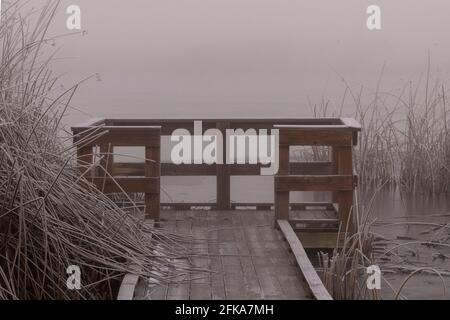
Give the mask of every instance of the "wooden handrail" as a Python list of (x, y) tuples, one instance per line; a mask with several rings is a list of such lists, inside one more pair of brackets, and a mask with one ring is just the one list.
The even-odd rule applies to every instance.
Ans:
[[(145, 196), (145, 214), (147, 218), (159, 221), (160, 217), (160, 157), (161, 127), (157, 126), (132, 126), (126, 127), (104, 126), (104, 120), (94, 120), (82, 126), (73, 127), (73, 140), (77, 147), (78, 165), (82, 174), (87, 170), (91, 171), (85, 177), (104, 193), (143, 193)], [(123, 177), (119, 177), (114, 174), (114, 162), (113, 158), (114, 152), (113, 147), (136, 146), (145, 148), (145, 163), (142, 164), (142, 169), (139, 175)], [(100, 150), (101, 160), (99, 164), (93, 164), (94, 151), (97, 146)], [(93, 129), (97, 129), (95, 136), (92, 135)], [(93, 165), (94, 169), (89, 170)]]
[[(160, 148), (161, 138), (152, 135), (152, 130), (160, 131), (160, 136), (170, 135), (175, 129), (185, 129), (192, 133), (194, 129), (194, 121), (202, 121), (202, 127), (203, 131), (214, 128), (218, 128), (222, 130), (231, 129), (265, 129), (270, 130), (277, 129), (283, 132), (280, 138), (280, 151), (284, 150), (291, 145), (316, 146), (332, 146), (333, 156), (331, 160), (326, 162), (298, 163), (288, 163), (287, 173), (295, 175), (330, 175), (343, 173), (349, 168), (343, 168), (346, 148), (356, 144), (358, 133), (361, 129), (360, 125), (354, 120), (349, 118), (245, 118), (238, 119), (222, 118), (197, 118), (123, 119), (107, 118), (105, 119), (94, 119), (72, 128), (75, 143), (79, 143), (83, 138), (94, 130), (101, 130), (104, 134), (86, 146), (78, 150), (79, 158), (91, 162), (89, 149), (94, 145), (103, 145), (103, 154), (107, 154), (107, 147), (112, 141), (114, 146), (145, 146), (149, 148)], [(196, 164), (185, 164), (177, 165), (170, 163), (161, 163), (158, 170), (161, 176), (195, 176), (200, 175), (217, 177), (217, 209), (232, 209), (230, 198), (230, 176), (241, 176), (260, 175), (260, 169), (264, 166), (257, 164), (228, 164), (218, 165)], [(146, 174), (146, 165), (139, 163), (112, 163), (107, 166), (114, 176), (142, 176)], [(285, 174), (282, 167), (279, 175)], [(148, 174), (156, 174), (148, 169)], [(154, 152), (148, 151), (153, 156)], [(161, 158), (159, 153), (156, 158)]]
[[(337, 204), (339, 218), (342, 226), (350, 232), (354, 232), (356, 228), (354, 220), (351, 215), (353, 204), (353, 192), (357, 180), (353, 168), (353, 147), (357, 142), (360, 126), (355, 120), (344, 118), (341, 125), (332, 125), (327, 127), (319, 126), (291, 125), (276, 125), (275, 128), (279, 129), (280, 142), (279, 155), (279, 171), (275, 178), (275, 207), (276, 219), (289, 220), (289, 196), (291, 191), (332, 191), (333, 203)], [(310, 175), (295, 175), (290, 170), (290, 153), (288, 149), (292, 146), (331, 146), (331, 174)]]

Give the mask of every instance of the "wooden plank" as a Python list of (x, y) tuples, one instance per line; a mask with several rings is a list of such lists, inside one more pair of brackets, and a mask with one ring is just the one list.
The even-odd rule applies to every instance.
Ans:
[[(174, 210), (190, 210), (195, 208), (199, 208), (211, 210), (215, 210), (217, 207), (216, 203), (204, 202), (185, 202), (179, 203), (173, 202), (175, 203), (162, 203), (161, 206), (163, 207), (170, 208)], [(245, 208), (247, 211), (249, 208), (253, 208), (257, 210), (257, 207), (261, 206), (267, 208), (266, 210), (270, 210), (273, 205), (268, 203), (266, 204), (244, 203), (234, 203), (230, 206), (232, 210), (236, 210), (240, 208), (238, 207)]]
[(187, 282), (182, 282), (180, 283), (173, 283), (169, 284), (167, 294), (167, 300), (188, 300), (189, 298), (189, 283)]
[(339, 234), (338, 230), (333, 230), (319, 231), (315, 232), (295, 230), (297, 236), (302, 244), (304, 248), (311, 249), (335, 249), (336, 247), (341, 248), (344, 242), (343, 235)]
[(360, 123), (355, 120), (356, 119), (350, 118), (341, 118), (341, 121), (349, 128), (355, 129), (357, 131), (361, 131), (362, 128), (361, 127)]
[(282, 124), (281, 124), (273, 126), (277, 129), (284, 129), (282, 130), (289, 129), (295, 129), (305, 131), (323, 130), (344, 131), (348, 131), (348, 127), (347, 126), (343, 124), (329, 125), (313, 125), (315, 124), (307, 125), (296, 125), (294, 124), (290, 125)]
[(276, 192), (301, 191), (349, 191), (353, 190), (353, 175), (323, 175), (305, 176), (307, 175), (299, 176), (289, 176), (281, 175), (275, 177), (275, 188)]
[(327, 202), (306, 202), (302, 203), (291, 203), (291, 207), (292, 206), (297, 210), (305, 211), (314, 210), (334, 210), (333, 203)]
[[(225, 287), (224, 277), (222, 264), (220, 256), (210, 256), (210, 263), (212, 272), (211, 277), (211, 300), (223, 300), (226, 298)], [(215, 254), (216, 252), (214, 248), (212, 248), (210, 243), (208, 249), (209, 254)]]
[(289, 173), (293, 175), (307, 175), (332, 174), (332, 163), (327, 161), (322, 162), (320, 161), (313, 162), (289, 162)]
[(217, 172), (217, 169), (215, 165), (199, 164), (182, 164), (178, 165), (170, 163), (163, 163), (161, 173), (162, 176), (216, 176)]
[(165, 126), (176, 124), (177, 128), (181, 128), (185, 129), (195, 121), (202, 121), (204, 125), (214, 125), (218, 122), (229, 122), (231, 128), (242, 128), (247, 124), (255, 125), (256, 124), (267, 124), (268, 128), (275, 124), (314, 125), (342, 125), (343, 123), (340, 118), (284, 118), (280, 117), (264, 118), (184, 118), (186, 117), (180, 118), (172, 117), (174, 118), (154, 118), (150, 119), (134, 118), (109, 118), (104, 122), (109, 124), (107, 125), (124, 126), (133, 126), (137, 125), (144, 126), (158, 125)]
[[(283, 299), (283, 290), (277, 278), (277, 272), (268, 266), (267, 259), (257, 257), (253, 259), (256, 272), (260, 285), (263, 296), (262, 299)], [(290, 285), (296, 285), (291, 283)]]
[(352, 146), (352, 138), (353, 136), (351, 131), (347, 131), (325, 130), (326, 129), (314, 131), (301, 129), (292, 129), (289, 128), (285, 129), (280, 129), (280, 145), (301, 146)]
[[(331, 162), (289, 162), (289, 173), (296, 175), (307, 174), (311, 175), (320, 174), (331, 174)], [(256, 165), (249, 165), (247, 164), (243, 165), (239, 165), (235, 164), (230, 166), (230, 174), (234, 176), (248, 176), (246, 175), (255, 176), (260, 176), (260, 171), (262, 166), (258, 164)]]
[[(334, 146), (335, 147), (331, 147), (331, 174), (336, 175), (338, 174), (339, 170), (339, 162), (338, 147)], [(333, 191), (332, 194), (332, 199), (333, 203), (337, 203), (338, 201), (338, 193), (337, 191)]]
[[(105, 129), (109, 127), (102, 127), (100, 132), (107, 132), (92, 141), (90, 145), (106, 145), (111, 144), (115, 146), (141, 146), (160, 147), (160, 128), (158, 127), (143, 128), (137, 127), (138, 128), (130, 127), (119, 127), (112, 129)], [(91, 133), (80, 134), (78, 139), (82, 139)]]
[(339, 191), (338, 196), (338, 215), (343, 228), (342, 230), (350, 233), (354, 233), (355, 229), (355, 220), (353, 217), (353, 209), (352, 211), (353, 203), (353, 191)]
[(79, 172), (80, 175), (85, 174), (85, 177), (88, 178), (92, 176), (92, 170), (87, 171), (92, 164), (93, 162), (93, 149), (90, 145), (85, 147), (79, 147), (77, 150), (77, 164)]
[(314, 225), (321, 224), (339, 224), (339, 220), (337, 219), (303, 219), (299, 218), (301, 219), (292, 219), (290, 220), (291, 224), (312, 224), (310, 225), (316, 224)]
[(167, 299), (167, 295), (168, 287), (166, 284), (157, 284), (152, 287), (151, 285), (148, 289), (147, 299), (152, 300), (165, 300)]
[(113, 162), (114, 154), (113, 156), (114, 148), (111, 144), (102, 144), (104, 145), (100, 145), (100, 155), (102, 159), (100, 163), (103, 168), (104, 169), (99, 169), (99, 175), (102, 177), (108, 176), (108, 172), (110, 176), (114, 174), (113, 169)]
[(211, 300), (212, 298), (212, 289), (210, 284), (196, 283), (192, 283), (191, 281), (190, 286), (190, 300)]
[[(224, 164), (216, 164), (216, 190), (217, 208), (220, 210), (227, 210), (231, 209), (230, 204), (231, 198), (230, 193), (231, 195), (230, 185), (231, 187), (231, 181), (229, 167)], [(229, 128), (229, 123), (225, 122), (217, 123), (217, 128), (221, 131), (223, 136), (225, 137), (225, 133), (227, 128)], [(226, 149), (226, 143), (224, 140), (223, 147), (223, 154), (218, 156), (220, 157), (227, 154)]]
[(361, 130), (361, 126), (355, 119), (351, 118), (341, 118), (342, 121), (345, 125), (353, 130), (352, 134), (353, 138), (352, 144), (355, 146), (358, 144), (358, 134)]
[(224, 272), (224, 276), (225, 290), (227, 299), (234, 300), (239, 300), (246, 299), (245, 293), (244, 280), (244, 275), (240, 261), (239, 257), (223, 254), (221, 257)]
[(335, 147), (338, 159), (337, 169), (339, 174), (352, 174), (353, 172), (352, 150), (352, 146), (341, 147)]
[[(161, 176), (216, 176), (217, 170), (215, 165), (197, 164), (184, 164), (178, 165), (170, 163), (161, 163)], [(314, 175), (317, 174), (332, 174), (331, 167), (332, 166), (331, 162), (291, 162), (289, 165), (289, 169), (290, 173), (295, 175), (306, 174)], [(121, 176), (144, 176), (144, 163), (114, 163), (114, 174)], [(229, 166), (230, 175), (235, 176), (259, 176), (260, 174), (261, 165), (252, 165), (230, 164)]]
[[(353, 185), (351, 190), (339, 190), (337, 197), (339, 208), (339, 217), (341, 221), (343, 229), (351, 233), (353, 233), (356, 229), (355, 225), (355, 220), (352, 216), (353, 196)], [(338, 174), (353, 174), (352, 147), (340, 147), (336, 149), (338, 156)]]
[[(275, 219), (284, 219), (289, 220), (289, 190), (282, 190), (275, 188), (274, 200), (275, 204)], [(288, 175), (289, 171), (290, 153), (289, 146), (281, 146), (280, 144), (279, 151), (279, 169), (278, 174), (275, 178), (275, 181), (277, 181), (278, 175)]]
[(245, 298), (248, 299), (261, 299), (262, 294), (262, 290), (260, 285), (259, 280), (256, 274), (256, 270), (253, 264), (252, 257), (248, 256), (246, 257), (244, 256), (240, 258), (244, 276)]
[[(325, 247), (316, 244), (320, 243), (324, 240), (321, 238), (323, 234), (335, 234), (339, 231), (339, 227), (326, 227), (328, 226), (320, 227), (313, 227), (309, 226), (305, 227), (300, 227), (292, 225), (293, 230), (300, 235), (308, 234), (312, 238), (308, 238), (313, 240), (313, 245), (308, 245), (303, 242), (303, 238), (299, 236), (299, 238), (304, 244), (304, 248), (335, 248), (336, 242), (332, 243), (330, 247), (327, 246)], [(336, 240), (336, 236), (333, 236), (333, 239)]]
[(290, 247), (303, 276), (311, 292), (316, 300), (332, 300), (331, 296), (328, 292), (317, 273), (310, 261), (300, 241), (291, 227), (288, 221), (284, 220), (277, 220), (278, 225), (288, 243)]
[[(145, 147), (145, 164), (144, 168), (145, 173), (145, 177), (152, 178), (154, 187), (158, 190), (160, 190), (160, 176), (161, 172), (160, 161), (160, 147)], [(152, 219), (157, 222), (161, 221), (160, 220), (160, 192), (158, 191), (157, 193), (145, 192), (145, 214), (147, 219)]]
[(139, 278), (138, 276), (134, 275), (127, 274), (124, 279), (124, 280), (121, 285), (119, 291), (117, 298), (117, 300), (133, 300), (134, 296), (134, 292)]
[(137, 286), (140, 279), (139, 275), (135, 274), (140, 272), (139, 271), (140, 267), (136, 265), (132, 265), (130, 269), (136, 272), (137, 273), (127, 273), (124, 277), (121, 283), (118, 294), (117, 299), (118, 300), (133, 300), (135, 292), (136, 286)]
[(196, 118), (186, 119), (177, 118), (145, 119), (119, 119), (111, 118), (109, 119), (101, 119), (72, 127), (72, 132), (79, 132), (99, 125), (103, 125), (109, 127), (121, 127), (156, 126), (162, 126), (162, 135), (170, 135), (175, 129), (184, 129), (189, 130), (193, 135), (193, 125), (194, 121), (202, 121), (204, 131), (216, 127), (216, 123), (223, 122), (230, 123), (230, 128), (235, 129), (241, 129), (246, 130), (251, 128), (256, 129), (272, 129), (274, 125), (291, 125), (324, 128), (332, 126), (342, 127), (344, 124), (348, 130), (358, 130), (353, 119), (343, 118), (344, 119), (334, 118), (243, 118), (239, 119), (209, 118), (200, 119)]
[(113, 165), (113, 171), (116, 176), (144, 176), (145, 172), (144, 171), (144, 163), (116, 163), (116, 161)]
[(93, 184), (97, 186), (101, 191), (104, 185), (104, 193), (123, 193), (122, 189), (128, 193), (144, 193), (159, 194), (159, 178), (135, 177), (131, 177), (123, 178), (121, 177), (111, 178), (96, 177), (92, 179)]
[[(160, 205), (166, 209), (177, 210), (216, 210), (216, 204), (209, 202), (164, 202)], [(290, 210), (302, 211), (325, 210), (329, 211), (334, 210), (338, 213), (338, 206), (335, 204), (324, 202), (314, 202), (310, 203), (290, 203), (289, 206)], [(235, 202), (231, 204), (231, 209), (235, 210), (250, 211), (248, 210), (263, 211), (268, 211), (273, 209), (274, 203)]]

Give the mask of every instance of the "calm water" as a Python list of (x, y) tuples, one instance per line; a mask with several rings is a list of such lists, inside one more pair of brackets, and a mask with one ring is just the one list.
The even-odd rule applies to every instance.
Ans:
[[(399, 247), (392, 251), (392, 255), (387, 256), (380, 254), (378, 258), (384, 272), (384, 277), (396, 290), (413, 270), (420, 268), (429, 268), (423, 273), (416, 275), (408, 281), (402, 292), (408, 299), (450, 299), (450, 228), (450, 199), (446, 196), (431, 198), (417, 197), (401, 195), (397, 192), (390, 190), (384, 190), (376, 196), (373, 211), (373, 216), (376, 220), (373, 230), (386, 238), (390, 244), (387, 248)], [(385, 298), (393, 298), (393, 290), (383, 281), (382, 288), (382, 293)], [(442, 272), (442, 279), (434, 274), (430, 267)], [(427, 245), (422, 242), (442, 243), (442, 245)], [(397, 267), (402, 266), (402, 271)]]

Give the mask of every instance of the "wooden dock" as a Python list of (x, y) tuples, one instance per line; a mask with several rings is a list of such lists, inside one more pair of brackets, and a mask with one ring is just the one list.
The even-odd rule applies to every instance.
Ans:
[[(89, 186), (108, 194), (144, 194), (144, 213), (146, 218), (169, 230), (193, 235), (197, 239), (203, 239), (203, 243), (196, 242), (188, 245), (194, 263), (214, 272), (206, 277), (195, 274), (187, 275), (182, 284), (153, 284), (146, 286), (141, 298), (156, 299), (317, 299), (324, 300), (331, 299), (305, 252), (305, 248), (328, 248), (339, 246), (340, 229), (352, 234), (357, 228), (353, 204), (353, 193), (357, 183), (357, 177), (353, 170), (353, 148), (357, 143), (360, 126), (355, 120), (347, 118), (313, 119), (98, 119), (72, 128), (74, 144), (77, 148), (78, 170)], [(220, 132), (262, 130), (270, 134), (279, 134), (278, 157), (279, 170), (274, 176), (274, 203), (233, 203), (231, 199), (231, 176), (259, 176), (263, 165), (252, 163), (178, 164), (161, 162), (162, 137), (171, 135), (174, 130), (181, 129), (190, 134), (196, 134), (196, 120), (202, 121), (203, 125), (200, 135), (210, 129), (216, 129)], [(160, 181), (162, 176), (216, 176), (216, 203), (160, 203), (161, 190)], [(321, 161), (303, 162), (291, 162), (291, 147), (306, 147), (321, 148), (329, 158)], [(144, 147), (145, 157), (141, 163), (127, 163), (115, 161), (114, 147)], [(329, 192), (331, 201), (327, 203), (291, 203), (290, 192)], [(254, 210), (235, 210), (243, 207), (254, 207)], [(210, 210), (191, 210), (200, 207)]]
[(171, 211), (162, 211), (161, 227), (165, 229), (183, 234), (191, 234), (197, 241), (187, 244), (193, 265), (211, 270), (211, 274), (199, 273), (188, 274), (182, 283), (177, 282), (173, 284), (150, 284), (138, 299), (184, 299), (201, 300), (294, 299), (298, 300), (313, 299), (311, 294), (292, 253), (280, 230), (274, 228), (273, 223), (274, 215), (273, 211), (240, 210), (232, 211)]

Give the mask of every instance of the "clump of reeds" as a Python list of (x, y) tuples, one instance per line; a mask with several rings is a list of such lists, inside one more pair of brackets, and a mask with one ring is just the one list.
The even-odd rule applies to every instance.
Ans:
[[(319, 252), (319, 269), (324, 285), (335, 300), (355, 300), (402, 299), (408, 299), (402, 292), (408, 282), (414, 277), (420, 274), (438, 276), (442, 282), (444, 297), (446, 291), (444, 277), (449, 275), (448, 270), (443, 270), (429, 261), (428, 265), (424, 265), (425, 261), (421, 261), (419, 267), (398, 249), (405, 248), (406, 252), (411, 253), (415, 258), (419, 253), (413, 249), (414, 245), (421, 245), (440, 248), (448, 248), (448, 237), (445, 232), (449, 224), (441, 224), (411, 221), (379, 224), (376, 220), (371, 218), (373, 205), (376, 200), (377, 191), (368, 202), (362, 202), (356, 195), (354, 207), (351, 212), (354, 219), (358, 220), (357, 225), (359, 226), (355, 234), (347, 232), (347, 227), (341, 226), (339, 237), (336, 246), (331, 254)], [(391, 226), (406, 225), (417, 225), (426, 227), (433, 226), (433, 231), (429, 230), (425, 233), (433, 233), (432, 240), (407, 240), (400, 243), (395, 239), (389, 239), (377, 233), (375, 225)], [(395, 287), (386, 279), (385, 275), (395, 273), (399, 275), (406, 274), (399, 286)], [(368, 286), (375, 283), (368, 277), (374, 274), (374, 267), (380, 271), (379, 288)], [(446, 255), (439, 252), (432, 256), (441, 259), (447, 259)], [(383, 296), (380, 288), (385, 287), (391, 290), (383, 290)]]
[[(117, 282), (125, 273), (130, 272), (163, 281), (172, 267), (184, 271), (190, 266), (176, 264), (185, 251), (179, 244), (179, 236), (168, 234), (143, 223), (143, 219), (128, 214), (106, 196), (89, 187), (88, 181), (79, 181), (74, 152), (60, 136), (62, 131), (61, 119), (77, 86), (61, 94), (55, 94), (57, 79), (48, 68), (50, 59), (42, 51), (48, 41), (46, 32), (58, 6), (58, 1), (50, 1), (39, 13), (31, 28), (29, 16), (19, 14), (21, 1), (3, 9), (0, 27), (0, 40), (2, 44), (0, 62), (0, 299), (114, 299), (117, 292)], [(81, 270), (81, 289), (69, 290), (66, 284), (69, 275), (65, 272), (70, 265), (78, 265)]]
[[(429, 64), (425, 81), (411, 82), (398, 93), (380, 91), (380, 83), (375, 90), (371, 91), (362, 86), (356, 91), (343, 79), (346, 87), (343, 99), (339, 105), (335, 106), (329, 101), (322, 99), (321, 103), (313, 106), (313, 112), (315, 117), (339, 117), (343, 115), (353, 117), (360, 122), (362, 128), (355, 154), (355, 167), (359, 177), (360, 184), (365, 188), (376, 188), (382, 185), (393, 187), (398, 187), (403, 191), (418, 194), (430, 195), (448, 193), (450, 189), (450, 139), (447, 91), (442, 83), (437, 80), (432, 86)], [(317, 157), (317, 151), (301, 157)], [(322, 159), (327, 158), (326, 153), (322, 152)]]
[(370, 211), (370, 209), (362, 208), (358, 200), (352, 208), (350, 217), (355, 223), (358, 226), (356, 232), (349, 233), (349, 221), (346, 226), (341, 225), (336, 246), (331, 254), (319, 252), (319, 269), (323, 283), (333, 298), (337, 300), (351, 300), (374, 299), (380, 299), (380, 292), (376, 289), (369, 289), (367, 282), (368, 277), (367, 268), (375, 264), (374, 249), (374, 242), (377, 237), (371, 230), (372, 223), (370, 222), (368, 214), (362, 214), (363, 218), (360, 222), (361, 211)]

